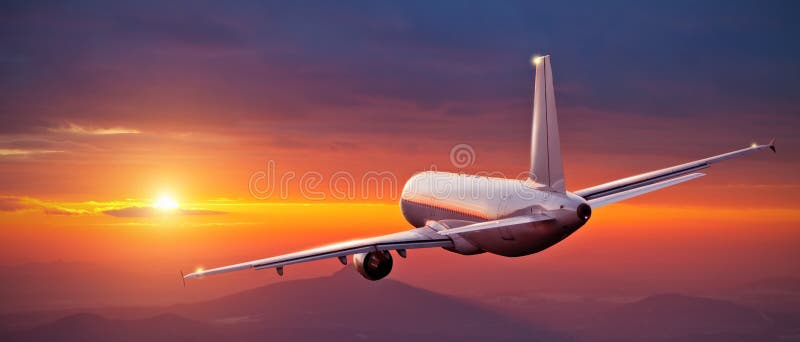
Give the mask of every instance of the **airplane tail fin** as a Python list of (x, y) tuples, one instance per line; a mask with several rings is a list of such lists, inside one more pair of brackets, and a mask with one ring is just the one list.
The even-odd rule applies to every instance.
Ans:
[(539, 184), (546, 190), (565, 193), (565, 183), (561, 156), (559, 134), (552, 76), (550, 61), (550, 56), (542, 56), (532, 59), (535, 66), (535, 79), (533, 107), (533, 123), (531, 149), (531, 164), (529, 179)]

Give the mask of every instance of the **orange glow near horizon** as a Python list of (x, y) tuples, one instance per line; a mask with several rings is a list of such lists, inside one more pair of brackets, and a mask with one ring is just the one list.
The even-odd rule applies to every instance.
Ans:
[[(196, 300), (244, 289), (268, 281), (278, 281), (274, 272), (244, 271), (239, 274), (208, 277), (192, 280), (188, 291), (178, 292), (177, 270), (205, 269), (282, 254), (330, 243), (385, 234), (411, 228), (404, 220), (394, 199), (379, 201), (303, 201), (296, 199), (264, 201), (249, 199), (181, 197), (181, 204), (171, 194), (154, 200), (130, 198), (112, 201), (53, 201), (27, 197), (15, 199), (16, 210), (0, 211), (0, 221), (6, 229), (0, 230), (0, 266), (10, 267), (35, 263), (34, 267), (50, 267), (50, 263), (68, 261), (117, 269), (122, 265), (145, 286), (141, 297), (115, 299), (119, 304), (146, 302), (158, 304), (172, 303), (177, 298)], [(623, 204), (613, 205), (596, 210), (588, 224), (563, 242), (543, 252), (523, 258), (502, 258), (490, 255), (460, 256), (439, 249), (409, 251), (410, 257), (400, 262), (393, 276), (425, 288), (461, 291), (451, 283), (471, 284), (482, 279), (509, 279), (480, 284), (487, 291), (502, 291), (521, 279), (509, 278), (516, 274), (530, 282), (527, 269), (558, 273), (568, 269), (586, 277), (649, 278), (674, 287), (703, 287), (710, 283), (741, 282), (750, 278), (784, 275), (800, 268), (799, 259), (792, 257), (800, 247), (800, 209), (777, 206), (728, 207), (728, 201), (717, 202), (709, 200), (708, 189), (701, 184), (679, 186)], [(326, 275), (339, 269), (338, 260), (288, 266), (286, 278)], [(173, 209), (165, 216), (155, 204)], [(704, 278), (710, 271), (717, 280), (710, 282)]]

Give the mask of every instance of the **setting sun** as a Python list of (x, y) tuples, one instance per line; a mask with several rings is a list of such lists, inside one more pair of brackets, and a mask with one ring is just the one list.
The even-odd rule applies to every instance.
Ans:
[(153, 205), (155, 208), (169, 210), (178, 208), (179, 206), (178, 202), (172, 197), (168, 195), (161, 195), (156, 201)]

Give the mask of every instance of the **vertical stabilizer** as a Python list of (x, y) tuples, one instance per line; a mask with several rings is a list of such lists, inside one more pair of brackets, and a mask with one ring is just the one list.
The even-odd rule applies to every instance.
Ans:
[(543, 186), (547, 190), (559, 192), (565, 192), (565, 183), (560, 148), (558, 125), (551, 66), (549, 56), (543, 56), (532, 59), (535, 66), (535, 78), (533, 108), (533, 127), (532, 131), (530, 179)]

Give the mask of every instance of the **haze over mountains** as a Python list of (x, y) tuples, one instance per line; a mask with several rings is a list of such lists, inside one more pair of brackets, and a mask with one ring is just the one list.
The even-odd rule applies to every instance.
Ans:
[[(65, 317), (33, 328), (19, 330), (5, 335), (3, 340), (128, 340), (208, 340), (207, 336), (217, 337), (224, 336), (240, 339), (324, 339), (419, 340), (464, 339), (522, 340), (534, 336), (549, 339), (555, 338), (554, 334), (538, 329), (527, 323), (479, 306), (474, 303), (417, 288), (389, 279), (379, 282), (367, 282), (349, 268), (326, 278), (282, 282), (203, 302), (162, 307), (121, 309), (97, 309), (90, 313), (63, 311)], [(24, 319), (30, 321), (40, 319), (29, 315)], [(5, 320), (12, 320), (14, 315), (6, 315)]]
[[(365, 281), (348, 267), (328, 277), (280, 282), (205, 301), (167, 306), (78, 309), (0, 315), (0, 338), (4, 341), (173, 341), (177, 340), (212, 341), (228, 338), (239, 340), (397, 340), (572, 340), (715, 340), (764, 341), (800, 334), (800, 310), (780, 311), (781, 306), (757, 309), (736, 302), (733, 293), (730, 300), (714, 299), (674, 294), (655, 295), (628, 301), (614, 301), (607, 298), (577, 297), (566, 298), (538, 297), (530, 295), (491, 295), (470, 298), (454, 297), (414, 287), (392, 279), (375, 282)], [(751, 283), (743, 287), (751, 297), (758, 285), (762, 292), (772, 293), (776, 288), (791, 289), (800, 283), (796, 278)], [(798, 292), (784, 292), (784, 296), (797, 296)]]

